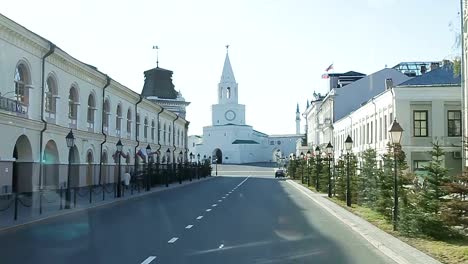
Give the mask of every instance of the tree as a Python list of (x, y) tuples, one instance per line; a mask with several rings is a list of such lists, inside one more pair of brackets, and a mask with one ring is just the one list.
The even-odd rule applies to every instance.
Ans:
[(442, 204), (441, 209), (441, 216), (443, 221), (447, 224), (451, 226), (459, 226), (464, 229), (468, 229), (468, 202), (467, 198), (468, 192), (468, 173), (466, 172), (455, 176), (451, 182), (444, 184), (443, 189), (448, 193), (451, 198)]
[(358, 192), (357, 201), (358, 204), (367, 206), (373, 208), (375, 205), (377, 198), (378, 189), (377, 182), (377, 178), (379, 171), (377, 168), (376, 152), (373, 148), (369, 148), (362, 153), (362, 157), (363, 161), (362, 166), (360, 169), (360, 173), (357, 177), (357, 188)]
[(338, 199), (345, 201), (346, 199), (346, 161), (342, 154), (339, 159), (336, 165), (335, 170), (336, 168), (335, 175), (335, 183), (334, 181), (335, 189), (335, 194)]

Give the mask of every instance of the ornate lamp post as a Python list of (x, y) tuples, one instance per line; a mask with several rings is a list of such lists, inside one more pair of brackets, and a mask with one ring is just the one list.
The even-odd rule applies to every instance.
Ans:
[(171, 153), (170, 149), (168, 148), (166, 152), (166, 187), (168, 187), (169, 183), (169, 176), (171, 171), (170, 170), (169, 163), (170, 165), (169, 161)]
[(181, 150), (178, 155), (178, 159), (179, 161), (178, 165), (179, 169), (178, 176), (179, 180), (179, 184), (182, 184), (182, 167), (183, 157), (183, 153)]
[(318, 192), (319, 188), (319, 176), (320, 170), (319, 172), (320, 166), (320, 159), (321, 151), (319, 146), (317, 144), (317, 146), (314, 151), (315, 152), (316, 160), (316, 189)]
[(149, 191), (150, 191), (151, 186), (150, 171), (150, 156), (149, 156), (151, 152), (151, 148), (149, 144), (148, 144), (146, 148), (147, 158), (148, 156), (147, 164), (146, 181), (146, 190)]
[(332, 198), (332, 192), (331, 175), (331, 163), (333, 151), (333, 147), (331, 143), (332, 142), (329, 142), (326, 147), (326, 149), (328, 157), (328, 167), (329, 171), (328, 188), (328, 197)]
[(311, 175), (310, 170), (310, 160), (312, 155), (310, 150), (308, 150), (306, 154), (307, 160), (307, 185), (310, 186), (310, 179)]
[(200, 165), (200, 154), (198, 153), (197, 155), (198, 165)]
[(390, 138), (393, 145), (394, 163), (394, 200), (393, 221), (393, 230), (397, 230), (398, 226), (398, 213), (399, 209), (398, 204), (398, 194), (397, 163), (397, 154), (396, 156), (397, 149), (397, 145), (400, 145), (403, 130), (399, 123), (395, 119), (393, 122), (391, 127), (389, 131), (390, 135)]
[(121, 189), (122, 185), (121, 176), (121, 156), (123, 148), (123, 145), (120, 139), (119, 140), (116, 145), (116, 147), (118, 155), (118, 172), (117, 189), (117, 197), (121, 197)]
[(75, 142), (75, 138), (72, 132), (72, 130), (69, 130), (71, 131), (67, 134), (66, 139), (67, 147), (69, 148), (68, 163), (67, 179), (67, 183), (66, 200), (65, 209), (70, 209), (71, 197), (70, 185), (71, 179), (71, 168), (72, 150), (73, 146), (74, 148)]
[(190, 159), (190, 163), (192, 164), (194, 155), (193, 154), (191, 151), (189, 155)]
[(351, 151), (353, 142), (350, 136), (351, 135), (348, 135), (345, 141), (346, 154), (347, 160), (347, 176), (346, 203), (348, 207), (351, 207), (351, 197), (350, 184), (349, 165), (349, 155)]

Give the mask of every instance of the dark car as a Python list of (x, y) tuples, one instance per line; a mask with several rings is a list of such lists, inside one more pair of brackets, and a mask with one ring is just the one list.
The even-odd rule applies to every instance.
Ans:
[(275, 178), (283, 178), (285, 177), (285, 173), (284, 170), (279, 169), (279, 171), (278, 169), (275, 173)]

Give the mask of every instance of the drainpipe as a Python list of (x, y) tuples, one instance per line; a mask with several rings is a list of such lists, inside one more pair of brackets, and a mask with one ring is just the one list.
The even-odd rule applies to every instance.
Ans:
[(54, 53), (56, 46), (51, 42), (49, 42), (49, 50), (42, 58), (42, 74), (41, 85), (42, 83), (41, 92), (41, 120), (44, 126), (42, 130), (40, 132), (40, 149), (39, 147), (40, 154), (40, 158), (39, 162), (40, 166), (39, 173), (39, 188), (42, 189), (43, 160), (43, 141), (44, 137), (43, 135), (46, 130), (47, 130), (47, 126), (48, 124), (44, 117), (44, 111), (45, 97), (44, 99), (45, 91), (45, 59)]
[[(463, 1), (461, 0), (460, 3), (460, 11), (461, 37), (461, 49), (460, 70), (461, 84), (460, 82), (461, 89), (462, 107), (461, 105), (462, 112), (462, 116), (464, 116), (464, 121), (468, 120), (466, 116), (467, 114), (467, 103), (465, 96), (466, 96), (465, 91), (465, 70), (464, 72), (465, 64), (465, 54), (464, 39), (463, 32), (465, 27), (464, 18), (464, 12)], [(462, 172), (465, 172), (467, 168), (467, 153), (466, 149), (467, 147), (465, 139), (467, 138), (466, 121), (462, 128), (462, 158), (463, 162), (462, 167)]]
[(172, 134), (173, 132), (173, 149), (174, 147), (173, 152), (173, 161), (175, 161), (175, 153), (176, 149), (175, 140), (175, 121), (179, 119), (179, 115), (177, 115), (175, 119), (173, 121)]
[(107, 139), (107, 135), (104, 131), (104, 112), (105, 96), (105, 92), (106, 88), (110, 85), (111, 78), (107, 75), (106, 76), (106, 83), (102, 91), (102, 106), (101, 125), (101, 132), (104, 137), (103, 143), (102, 141), (100, 144), (100, 156), (99, 175), (99, 185), (101, 185), (102, 181), (102, 167), (103, 163), (102, 159), (103, 153), (103, 145), (106, 143)]
[(375, 135), (376, 136), (374, 142), (374, 150), (376, 150), (377, 142), (377, 126), (378, 128), (377, 123), (377, 117), (376, 113), (377, 114), (376, 110), (375, 97), (374, 97), (371, 99), (373, 104), (374, 104), (374, 119), (375, 129), (374, 131), (376, 132)]
[[(157, 114), (157, 124), (158, 138), (157, 142), (158, 146), (157, 152), (161, 153), (160, 151), (160, 150), (162, 146), (160, 143), (160, 136), (161, 138), (160, 133), (160, 114), (165, 110), (162, 106), (161, 109)], [(161, 161), (161, 154), (160, 155), (159, 153), (158, 157)]]
[[(139, 146), (140, 142), (138, 138), (139, 135), (138, 135), (140, 131), (139, 130), (138, 128), (138, 133), (137, 134), (137, 129), (135, 129), (135, 139), (137, 143), (137, 144), (134, 149), (134, 158), (135, 156), (134, 163), (134, 173), (136, 173), (137, 169), (137, 163), (138, 159), (137, 154), (137, 149)], [(136, 102), (135, 107), (135, 123), (137, 127), (137, 122), (136, 124), (138, 114), (137, 112), (137, 108), (138, 104), (142, 102), (143, 98), (140, 94), (139, 100)]]

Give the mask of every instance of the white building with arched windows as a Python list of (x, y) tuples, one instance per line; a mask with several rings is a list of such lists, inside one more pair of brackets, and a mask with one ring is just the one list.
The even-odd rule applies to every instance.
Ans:
[(238, 85), (235, 79), (228, 53), (226, 53), (221, 79), (218, 85), (218, 103), (212, 106), (212, 125), (204, 127), (202, 136), (194, 135), (189, 137), (189, 152), (194, 155), (197, 160), (200, 153), (200, 158), (212, 158), (213, 162), (224, 163), (235, 163), (233, 164), (260, 162), (275, 162), (278, 157), (287, 157), (290, 153), (294, 153), (296, 148), (296, 141), (303, 136), (296, 130), (296, 134), (280, 135), (270, 135), (254, 130), (252, 126), (246, 124), (245, 113), (245, 105), (238, 103)]
[[(158, 149), (160, 153), (170, 151), (169, 162), (175, 161), (181, 152), (186, 153), (188, 122), (177, 114), (162, 107), (119, 83), (97, 69), (76, 59), (49, 41), (0, 14), (0, 166), (0, 194), (4, 193), (30, 191), (42, 188), (59, 188), (67, 185), (67, 169), (69, 149), (66, 144), (65, 137), (71, 129), (76, 139), (72, 152), (71, 163), (81, 165), (72, 171), (72, 186), (76, 187), (116, 181), (114, 170), (108, 167), (117, 163), (116, 144), (120, 138), (124, 146), (122, 164), (135, 165), (147, 161), (146, 148), (148, 144), (154, 152)], [(167, 162), (165, 158), (158, 161)]]

